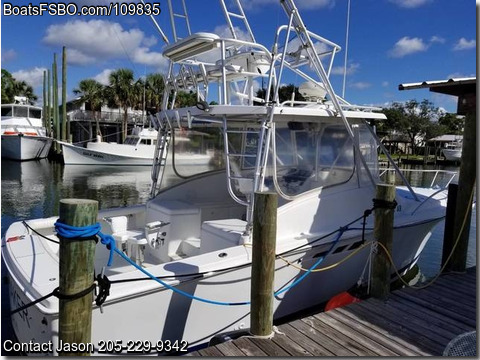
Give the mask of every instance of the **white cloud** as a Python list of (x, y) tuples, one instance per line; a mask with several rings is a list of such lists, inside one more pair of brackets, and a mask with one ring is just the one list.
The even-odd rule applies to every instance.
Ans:
[(414, 38), (404, 37), (399, 40), (389, 52), (389, 56), (398, 58), (418, 52), (426, 51), (428, 49), (428, 45), (425, 44), (421, 38)]
[(149, 47), (153, 46), (153, 45), (157, 44), (157, 38), (153, 35), (149, 37), (145, 37), (143, 40), (143, 45)]
[(402, 8), (416, 8), (432, 2), (432, 0), (391, 0), (389, 1), (397, 5)]
[(8, 50), (2, 50), (1, 55), (1, 62), (4, 63), (8, 62), (16, 58), (17, 54), (14, 49), (10, 49)]
[[(160, 53), (150, 51), (150, 47), (156, 43), (155, 37), (148, 37), (139, 28), (125, 29), (119, 23), (103, 20), (73, 20), (63, 24), (51, 25), (47, 28), (43, 41), (48, 45), (55, 46), (67, 46), (68, 58), (69, 63), (80, 65), (99, 63), (116, 58), (128, 58), (135, 62), (145, 64), (162, 66), (166, 60), (162, 60)], [(154, 61), (160, 62), (155, 65)]]
[(443, 43), (441, 44), (445, 43), (445, 39), (441, 37), (437, 36), (432, 36), (430, 40), (431, 43)]
[[(219, 36), (225, 38), (232, 38), (233, 36), (231, 32), (229, 27), (226, 25), (218, 25), (220, 26), (216, 26), (213, 32)], [(238, 27), (234, 26), (234, 30), (238, 39), (247, 41), (251, 41), (249, 34)]]
[(457, 73), (452, 73), (446, 76), (447, 79), (458, 78), (463, 78), (472, 77), (476, 77), (476, 74), (474, 73), (468, 74), (468, 75), (456, 72)]
[(366, 82), (356, 82), (354, 83), (350, 83), (349, 86), (351, 88), (353, 88), (361, 90), (371, 87), (371, 84)]
[(18, 81), (24, 81), (30, 85), (34, 88), (35, 88), (39, 86), (43, 86), (43, 73), (48, 69), (44, 68), (36, 67), (35, 68), (26, 70), (20, 70), (12, 73), (12, 76)]
[[(360, 66), (360, 64), (356, 63), (352, 63), (347, 66), (347, 72), (346, 70), (347, 75), (350, 75), (356, 73)], [(344, 73), (344, 66), (335, 66), (337, 67), (333, 67), (331, 73), (334, 75), (343, 75)]]
[(139, 47), (132, 52), (131, 57), (134, 62), (146, 65), (155, 66), (161, 69), (166, 69), (168, 64), (168, 60), (163, 57), (161, 53), (154, 52), (150, 52), (148, 48), (144, 47)]
[(77, 65), (86, 65), (91, 64), (96, 62), (96, 58), (95, 57), (86, 55), (80, 51), (74, 48), (67, 48), (66, 53), (67, 51), (67, 62), (68, 64)]
[(476, 43), (475, 39), (469, 40), (466, 39), (462, 37), (458, 41), (454, 46), (453, 49), (455, 51), (465, 50), (472, 49), (476, 47)]
[(100, 73), (96, 75), (93, 79), (104, 85), (108, 85), (109, 83), (109, 76), (114, 69), (107, 69), (109, 68), (105, 69)]

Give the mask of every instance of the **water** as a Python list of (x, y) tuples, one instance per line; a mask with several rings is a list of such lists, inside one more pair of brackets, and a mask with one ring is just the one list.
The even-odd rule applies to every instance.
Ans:
[[(144, 203), (148, 200), (150, 187), (150, 167), (108, 167), (86, 166), (65, 166), (46, 160), (22, 162), (15, 162), (2, 159), (1, 164), (1, 236), (3, 237), (8, 227), (15, 221), (37, 218), (42, 218), (58, 215), (58, 203), (61, 198), (86, 198), (98, 200), (100, 209), (115, 207), (121, 207)], [(430, 239), (419, 260), (419, 266), (422, 274), (428, 277), (433, 277), (439, 271), (442, 251), (444, 224), (444, 220), (436, 226)], [(4, 280), (5, 270), (2, 262), (2, 340), (14, 334), (8, 322), (8, 294)], [(473, 210), (470, 231), (470, 240), (467, 261), (467, 266), (474, 266), (476, 262), (476, 211)], [(428, 186), (433, 179), (434, 173), (421, 174), (412, 172), (406, 173), (412, 185)], [(165, 181), (168, 186), (179, 180), (173, 176), (171, 169), (167, 169)], [(441, 182), (449, 181), (449, 177), (435, 179)], [(458, 168), (446, 168), (446, 170), (458, 171)]]

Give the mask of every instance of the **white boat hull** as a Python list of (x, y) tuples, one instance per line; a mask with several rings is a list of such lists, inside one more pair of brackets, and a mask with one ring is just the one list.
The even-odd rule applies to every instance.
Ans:
[[(153, 156), (154, 146), (146, 146), (146, 150), (139, 147), (118, 144), (98, 143), (89, 143), (87, 148), (85, 148), (62, 142), (61, 141), (64, 160), (65, 165), (104, 165), (127, 166), (152, 166), (153, 162)], [(187, 165), (191, 166), (202, 165), (208, 165), (212, 157), (210, 154), (190, 154), (183, 153), (174, 155), (177, 165)], [(203, 171), (209, 170), (206, 167)], [(171, 153), (168, 158), (171, 159)]]
[(18, 135), (2, 135), (1, 140), (1, 145), (2, 157), (10, 159), (22, 161), (27, 160), (47, 158), (52, 142), (52, 138), (40, 136)]
[(446, 160), (453, 161), (461, 161), (462, 151), (461, 149), (443, 149), (443, 153), (446, 159)]
[(65, 165), (113, 165), (130, 166), (134, 165), (151, 166), (153, 159), (153, 153), (149, 156), (134, 156), (108, 153), (87, 148), (80, 147), (62, 142), (62, 149)]
[[(93, 307), (92, 342), (97, 350), (102, 341), (119, 340), (125, 345), (130, 341), (140, 340), (155, 343), (161, 340), (185, 340), (190, 348), (206, 343), (216, 334), (235, 330), (246, 329), (250, 326), (250, 305), (222, 306), (196, 301), (174, 292), (153, 281), (137, 281), (112, 284), (109, 297), (103, 307), (103, 314), (97, 306)], [(235, 303), (250, 301), (251, 246), (238, 245), (164, 263), (146, 268), (156, 277), (175, 274), (204, 273), (199, 277), (179, 277), (170, 284), (176, 288), (197, 297), (223, 302)], [(22, 223), (15, 223), (7, 230), (3, 255), (10, 278), (10, 299), (13, 309), (51, 292), (58, 284), (58, 257), (54, 246), (33, 234), (17, 241), (14, 237), (26, 232)], [(328, 271), (312, 272), (294, 287), (274, 298), (274, 318), (280, 318), (327, 301), (333, 296), (354, 286), (359, 281), (368, 281), (368, 261), (371, 247), (367, 246), (346, 261)], [(432, 228), (442, 217), (442, 210), (431, 202), (419, 207), (418, 203), (412, 202), (404, 190), (400, 190), (398, 197), (401, 207), (394, 230), (393, 256), (396, 267), (403, 270), (410, 268), (417, 260), (430, 235)], [(40, 303), (12, 316), (13, 327), (20, 342), (27, 342), (33, 338), (40, 342), (53, 341), (54, 347), (58, 344), (58, 299), (50, 298)], [(286, 259), (306, 270), (328, 251), (337, 234), (333, 234), (314, 246), (285, 255)], [(357, 229), (344, 232), (335, 249), (341, 249), (327, 256), (318, 268), (338, 263), (358, 248), (362, 239), (361, 231)], [(274, 289), (278, 291), (290, 285), (305, 273), (277, 257)], [(132, 278), (146, 278), (143, 274), (116, 255), (114, 263), (108, 275), (111, 281)], [(145, 207), (139, 206), (134, 209), (116, 209), (101, 211), (99, 219), (134, 211), (131, 216), (141, 218)], [(295, 238), (283, 239), (277, 245), (277, 253), (283, 253), (309, 241)], [(97, 273), (105, 266), (109, 253), (99, 242), (96, 252)], [(56, 218), (32, 220), (31, 225), (45, 229), (52, 226)], [(346, 219), (335, 214), (346, 208), (330, 209), (335, 220), (334, 228)], [(367, 243), (372, 241), (372, 220), (370, 216), (365, 239)], [(216, 274), (211, 272), (235, 267), (237, 268)], [(419, 215), (414, 221), (410, 215), (411, 210)], [(337, 196), (332, 195), (332, 199), (326, 201), (341, 202)], [(213, 242), (213, 238), (202, 238), (202, 241)], [(354, 193), (341, 196), (357, 197)], [(102, 219), (103, 229), (109, 228)], [(208, 177), (204, 181), (216, 184)], [(190, 226), (186, 219), (182, 227)], [(183, 192), (180, 185), (178, 191)], [(427, 191), (422, 197), (428, 196)]]

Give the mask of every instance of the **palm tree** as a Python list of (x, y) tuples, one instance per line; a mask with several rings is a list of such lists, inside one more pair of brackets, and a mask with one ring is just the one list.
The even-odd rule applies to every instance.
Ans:
[(12, 103), (14, 100), (14, 96), (13, 89), (15, 81), (15, 80), (11, 74), (11, 73), (4, 69), (1, 69), (1, 95), (2, 103)]
[(108, 95), (112, 103), (123, 110), (122, 131), (122, 140), (125, 140), (127, 132), (128, 109), (134, 105), (134, 76), (132, 70), (123, 68), (125, 69), (119, 69), (113, 72), (109, 76)]
[(148, 75), (146, 79), (146, 101), (148, 108), (155, 109), (155, 113), (160, 112), (162, 100), (165, 87), (164, 79), (162, 75), (158, 73), (154, 73)]
[(93, 79), (87, 79), (80, 81), (77, 88), (73, 90), (73, 94), (80, 95), (80, 101), (86, 103), (90, 105), (93, 116), (96, 122), (97, 135), (102, 135), (100, 130), (99, 121), (96, 115), (97, 110), (101, 112), (101, 108), (105, 102), (105, 89), (103, 85), (97, 81)]

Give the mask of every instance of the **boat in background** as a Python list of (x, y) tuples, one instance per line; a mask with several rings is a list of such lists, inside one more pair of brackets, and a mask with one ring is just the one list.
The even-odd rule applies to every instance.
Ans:
[[(104, 165), (127, 166), (152, 166), (157, 141), (158, 133), (154, 128), (135, 128), (131, 134), (127, 136), (123, 144), (112, 142), (102, 142), (100, 135), (95, 142), (89, 142), (83, 147), (64, 142), (58, 141), (62, 146), (63, 157), (65, 165)], [(194, 165), (208, 165), (211, 159), (211, 155), (207, 150), (204, 154), (190, 152), (182, 153), (177, 155), (176, 160), (182, 163), (186, 163)], [(176, 142), (191, 141), (186, 135), (184, 136), (177, 136)]]
[(47, 132), (42, 122), (42, 108), (28, 104), (27, 98), (23, 97), (15, 97), (15, 104), (1, 104), (1, 156), (9, 159), (22, 161), (26, 160), (41, 159), (47, 157), (53, 141), (51, 137), (47, 136)]
[(462, 145), (463, 143), (461, 138), (459, 137), (460, 138), (452, 142), (446, 144), (445, 148), (442, 150), (444, 157), (445, 155), (446, 160), (453, 161), (460, 161), (462, 156)]
[[(112, 236), (116, 255), (106, 267), (111, 252), (100, 242), (96, 243), (94, 271), (109, 278), (109, 294), (102, 306), (92, 305), (91, 342), (124, 342), (140, 339), (154, 345), (159, 341), (186, 341), (190, 347), (206, 344), (216, 334), (249, 328), (252, 262), (253, 226), (256, 192), (275, 192), (278, 197), (274, 289), (272, 308), (274, 319), (280, 319), (324, 302), (356, 285), (369, 283), (371, 256), (377, 245), (373, 230), (375, 213), (368, 215), (381, 180), (378, 167), (378, 146), (384, 152), (404, 185), (396, 187), (395, 202), (375, 202), (383, 207), (387, 205), (394, 213), (392, 260), (401, 275), (415, 264), (435, 225), (444, 218), (447, 199), (446, 189), (412, 187), (379, 140), (370, 124), (387, 118), (378, 108), (350, 104), (335, 93), (329, 80), (334, 58), (340, 49), (338, 45), (307, 29), (293, 0), (279, 0), (289, 23), (277, 28), (273, 46), (265, 46), (256, 42), (240, 2), (220, 0), (231, 33), (228, 37), (206, 32), (190, 33), (188, 13), (175, 13), (169, 0), (171, 19), (182, 15), (188, 25), (183, 38), (177, 38), (178, 28), (172, 23), (173, 41), (164, 48), (163, 55), (170, 61), (161, 110), (153, 119), (158, 134), (152, 169), (151, 198), (144, 204), (100, 211), (97, 219), (104, 233)], [(20, 341), (52, 342), (55, 349), (59, 341), (59, 299), (45, 297), (58, 287), (59, 248), (57, 227), (58, 216), (22, 222), (15, 222), (8, 228), (2, 243), (2, 255), (8, 270), (11, 303), (21, 305), (41, 299), (28, 309), (28, 318), (22, 312), (12, 315), (13, 328)], [(177, 154), (168, 150), (179, 129), (205, 129), (215, 132), (224, 152), (219, 169), (183, 178), (173, 186), (161, 187), (170, 160), (175, 171)], [(279, 87), (293, 76), (311, 83), (301, 87), (306, 101), (280, 101)], [(197, 93), (197, 106), (175, 107), (175, 99), (179, 91)], [(238, 38), (232, 18), (242, 20), (248, 40)], [(267, 84), (265, 98), (254, 97), (254, 87), (263, 81)], [(209, 89), (218, 96), (217, 105), (209, 103)]]

